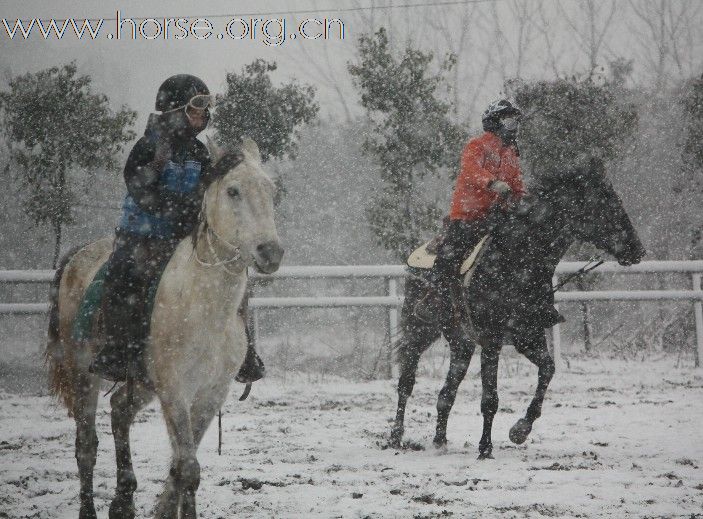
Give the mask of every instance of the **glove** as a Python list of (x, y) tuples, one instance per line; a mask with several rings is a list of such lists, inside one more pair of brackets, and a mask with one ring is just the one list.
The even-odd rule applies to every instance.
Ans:
[(160, 135), (156, 143), (154, 157), (150, 164), (153, 169), (160, 173), (165, 165), (171, 157), (171, 140), (165, 135)]
[(497, 194), (500, 199), (505, 200), (509, 198), (512, 194), (512, 190), (510, 186), (506, 182), (499, 180), (495, 180), (490, 183), (489, 188), (492, 191)]

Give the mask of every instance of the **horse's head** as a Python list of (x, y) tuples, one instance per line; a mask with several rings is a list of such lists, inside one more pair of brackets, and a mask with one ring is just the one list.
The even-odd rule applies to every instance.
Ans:
[(242, 145), (236, 149), (222, 150), (213, 141), (208, 142), (213, 163), (212, 173), (203, 198), (203, 210), (205, 223), (217, 237), (231, 247), (238, 249), (246, 265), (254, 265), (260, 272), (269, 274), (275, 272), (279, 267), (284, 251), (281, 246), (274, 220), (273, 200), (275, 187), (273, 182), (262, 169), (261, 159), (258, 147), (252, 139), (244, 138)]
[(575, 238), (581, 241), (588, 242), (613, 255), (621, 265), (630, 265), (639, 263), (646, 252), (619, 197), (605, 174), (603, 162), (598, 159), (589, 158), (560, 174), (547, 176), (541, 182), (542, 194), (550, 198), (558, 207), (563, 218), (563, 223), (568, 227)]

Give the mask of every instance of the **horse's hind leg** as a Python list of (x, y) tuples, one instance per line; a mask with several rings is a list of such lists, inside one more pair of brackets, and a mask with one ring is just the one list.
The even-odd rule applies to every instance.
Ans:
[(554, 362), (548, 351), (545, 335), (543, 329), (535, 329), (515, 339), (515, 346), (518, 351), (527, 357), (529, 361), (538, 366), (538, 382), (535, 394), (526, 412), (525, 417), (518, 420), (511, 429), (509, 435), (511, 441), (517, 444), (524, 443), (531, 431), (534, 421), (541, 416), (541, 409), (548, 386), (554, 374), (555, 368)]
[(75, 379), (75, 397), (73, 405), (73, 413), (76, 424), (76, 437), (75, 450), (80, 480), (80, 504), (79, 519), (96, 519), (93, 497), (93, 472), (96, 461), (98, 442), (95, 427), (95, 421), (97, 402), (99, 391), (99, 382), (96, 377), (86, 372), (79, 372)]
[(396, 417), (390, 436), (390, 445), (393, 447), (400, 447), (404, 431), (404, 418), (407, 401), (412, 393), (416, 379), (416, 373), (418, 364), (420, 357), (429, 347), (438, 336), (439, 332), (433, 333), (433, 331), (426, 328), (425, 330), (418, 329), (417, 335), (412, 335), (410, 331), (405, 330), (403, 340), (404, 342), (398, 350), (398, 355), (400, 366), (400, 372), (398, 384), (398, 401)]
[(475, 346), (465, 335), (461, 326), (455, 326), (445, 332), (445, 336), (449, 342), (450, 352), (450, 365), (444, 385), (439, 395), (437, 403), (437, 424), (435, 437), (433, 442), (436, 447), (443, 447), (447, 442), (446, 434), (449, 415), (454, 404), (458, 388), (466, 374)]
[(130, 428), (136, 414), (153, 398), (153, 394), (142, 385), (135, 382), (131, 390), (128, 383), (124, 385), (111, 396), (111, 423), (115, 446), (117, 473), (117, 483), (115, 495), (109, 509), (109, 519), (133, 519), (135, 514), (133, 495), (137, 487), (137, 483), (132, 464), (129, 434)]

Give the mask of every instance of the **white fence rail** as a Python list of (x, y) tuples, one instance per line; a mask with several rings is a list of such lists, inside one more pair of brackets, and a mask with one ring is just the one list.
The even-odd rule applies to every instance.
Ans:
[[(255, 309), (260, 308), (306, 308), (363, 307), (386, 307), (388, 311), (388, 326), (390, 334), (394, 334), (398, 325), (398, 310), (404, 299), (397, 292), (397, 280), (407, 275), (403, 265), (361, 265), (357, 266), (288, 266), (269, 276), (253, 274), (253, 278), (292, 279), (330, 279), (381, 278), (386, 280), (386, 294), (375, 296), (266, 297), (258, 297), (250, 299), (250, 306)], [(696, 331), (696, 367), (703, 359), (703, 291), (700, 286), (703, 270), (703, 260), (688, 261), (646, 261), (634, 266), (624, 267), (614, 262), (606, 262), (597, 269), (596, 273), (639, 274), (666, 273), (691, 273), (692, 290), (624, 290), (602, 291), (561, 291), (556, 293), (556, 302), (577, 301), (650, 301), (687, 300), (693, 302)], [(53, 278), (54, 270), (7, 270), (0, 272), (0, 284), (49, 283)], [(1, 303), (0, 314), (40, 314), (48, 312), (48, 303)], [(562, 262), (557, 267), (555, 279), (562, 275), (577, 272), (585, 264), (581, 262)], [(552, 329), (555, 361), (559, 364), (561, 359), (560, 327), (557, 325)]]

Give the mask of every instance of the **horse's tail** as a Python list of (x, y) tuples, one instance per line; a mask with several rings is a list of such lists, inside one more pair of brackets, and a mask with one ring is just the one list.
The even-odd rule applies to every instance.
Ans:
[(60, 334), (60, 311), (59, 307), (61, 282), (65, 268), (71, 259), (83, 246), (79, 246), (72, 249), (63, 256), (58, 265), (50, 289), (50, 299), (49, 320), (47, 340), (47, 346), (44, 354), (45, 362), (48, 368), (48, 383), (50, 393), (62, 401), (69, 412), (73, 409), (74, 393), (72, 370), (65, 364), (64, 347)]

